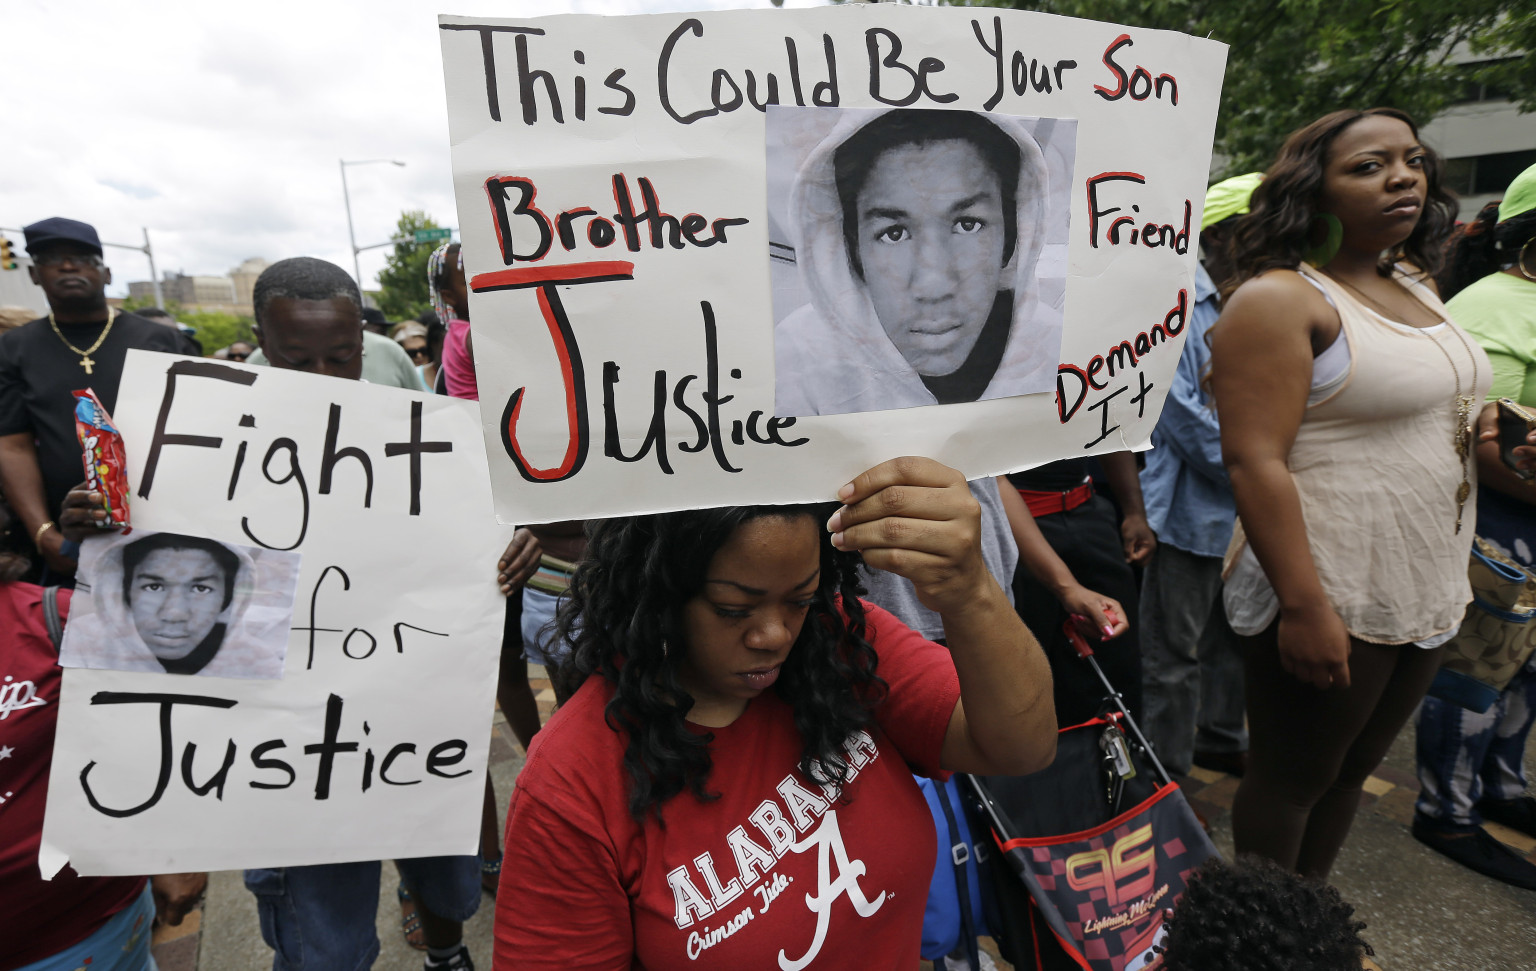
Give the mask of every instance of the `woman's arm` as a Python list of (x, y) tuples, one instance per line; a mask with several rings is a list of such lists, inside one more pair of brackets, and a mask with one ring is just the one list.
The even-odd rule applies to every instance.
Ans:
[(1349, 686), (1349, 638), (1346, 628), (1328, 601), (1311, 556), (1299, 496), (1286, 462), (1305, 412), (1312, 372), (1314, 333), (1329, 323), (1325, 315), (1332, 312), (1310, 285), (1294, 274), (1278, 271), (1250, 281), (1234, 293), (1213, 332), (1212, 383), (1220, 420), (1222, 449), (1241, 522), (1255, 554), (1278, 597), (1280, 608), (1279, 648), (1282, 665), (1296, 677), (1322, 688)]
[(912, 582), (919, 601), (942, 616), (946, 639), (959, 677), (961, 696), (951, 717), (942, 748), (941, 764), (944, 769), (982, 774), (1027, 774), (1049, 765), (1055, 754), (1056, 726), (1050, 670), (1043, 653), (982, 561), (980, 507), (959, 472), (926, 458), (903, 457), (877, 465), (840, 489), (839, 498), (845, 504), (827, 523), (837, 548), (861, 551), (868, 566), (898, 574)]
[(1129, 627), (1124, 609), (1117, 601), (1083, 587), (1044, 537), (1023, 499), (1005, 476), (998, 476), (997, 482), (1002, 504), (1018, 549), (1020, 562), (1035, 580), (1051, 591), (1068, 613), (1088, 617), (1095, 629), (1093, 636), (1108, 640), (1123, 634)]

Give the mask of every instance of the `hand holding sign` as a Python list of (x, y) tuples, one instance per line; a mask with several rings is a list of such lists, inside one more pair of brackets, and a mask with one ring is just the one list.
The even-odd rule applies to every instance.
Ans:
[(991, 579), (980, 553), (980, 508), (960, 473), (933, 460), (911, 456), (889, 460), (859, 475), (837, 493), (845, 505), (832, 516), (827, 525), (838, 548), (859, 551), (869, 567), (893, 572), (911, 581), (924, 605), (942, 615), (965, 607)]

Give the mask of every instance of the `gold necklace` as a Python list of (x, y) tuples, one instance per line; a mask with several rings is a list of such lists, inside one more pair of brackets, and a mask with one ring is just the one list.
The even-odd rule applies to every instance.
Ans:
[[(1473, 432), (1471, 421), (1475, 400), (1471, 395), (1463, 394), (1461, 378), (1453, 357), (1433, 334), (1423, 328), (1412, 327), (1436, 347), (1446, 359), (1455, 377), (1456, 430), (1453, 436), (1453, 447), (1461, 462), (1463, 476), (1456, 493), (1457, 511), (1455, 530), (1458, 535), (1462, 527), (1465, 502), (1470, 497), (1470, 443)], [(1377, 313), (1389, 320), (1396, 320), (1382, 305), (1342, 279), (1328, 275), (1375, 309)], [(1476, 389), (1478, 377), (1477, 361), (1466, 340), (1454, 325), (1446, 320), (1446, 325), (1457, 337), (1472, 364), (1472, 391)]]
[(63, 334), (56, 322), (54, 314), (50, 311), (48, 318), (51, 327), (62, 342), (72, 351), (81, 356), (81, 364), (87, 375), (93, 374), (93, 368), (96, 362), (89, 356), (100, 348), (106, 339), (114, 322), (116, 314), (115, 309), (109, 306), (106, 324), (95, 342), (87, 350), (82, 350), (74, 346)]

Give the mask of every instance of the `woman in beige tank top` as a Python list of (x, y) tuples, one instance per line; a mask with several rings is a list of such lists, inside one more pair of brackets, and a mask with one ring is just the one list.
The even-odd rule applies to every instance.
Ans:
[(1466, 429), (1490, 382), (1488, 359), (1448, 318), (1430, 280), (1456, 207), (1439, 185), (1440, 159), (1421, 144), (1411, 119), (1392, 109), (1335, 112), (1292, 134), (1253, 197), (1251, 214), (1237, 227), (1233, 256), (1242, 280), (1213, 331), (1212, 380), (1240, 523), (1229, 557), (1228, 615), (1247, 619), (1246, 688), (1251, 735), (1250, 765), (1232, 807), (1236, 849), (1260, 854), (1306, 874), (1325, 878), (1350, 828), (1363, 785), (1426, 690), (1439, 664), (1439, 643), (1457, 627), (1470, 596), (1465, 569), (1473, 532), (1475, 473)]

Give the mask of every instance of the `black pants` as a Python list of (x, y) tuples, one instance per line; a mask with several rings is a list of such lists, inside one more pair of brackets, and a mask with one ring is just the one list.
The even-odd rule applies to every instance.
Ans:
[[(1071, 510), (1039, 517), (1036, 522), (1045, 538), (1082, 586), (1117, 600), (1128, 613), (1130, 629), (1114, 641), (1089, 641), (1098, 663), (1135, 718), (1141, 715), (1142, 688), (1138, 634), (1138, 587), (1130, 565), (1125, 561), (1118, 521), (1113, 505), (1104, 497), (1096, 494), (1086, 503)], [(1097, 714), (1107, 693), (1089, 665), (1074, 653), (1061, 629), (1067, 615), (1057, 598), (1022, 566), (1015, 573), (1014, 590), (1017, 612), (1043, 646), (1052, 670), (1058, 725), (1065, 726), (1083, 722)]]

